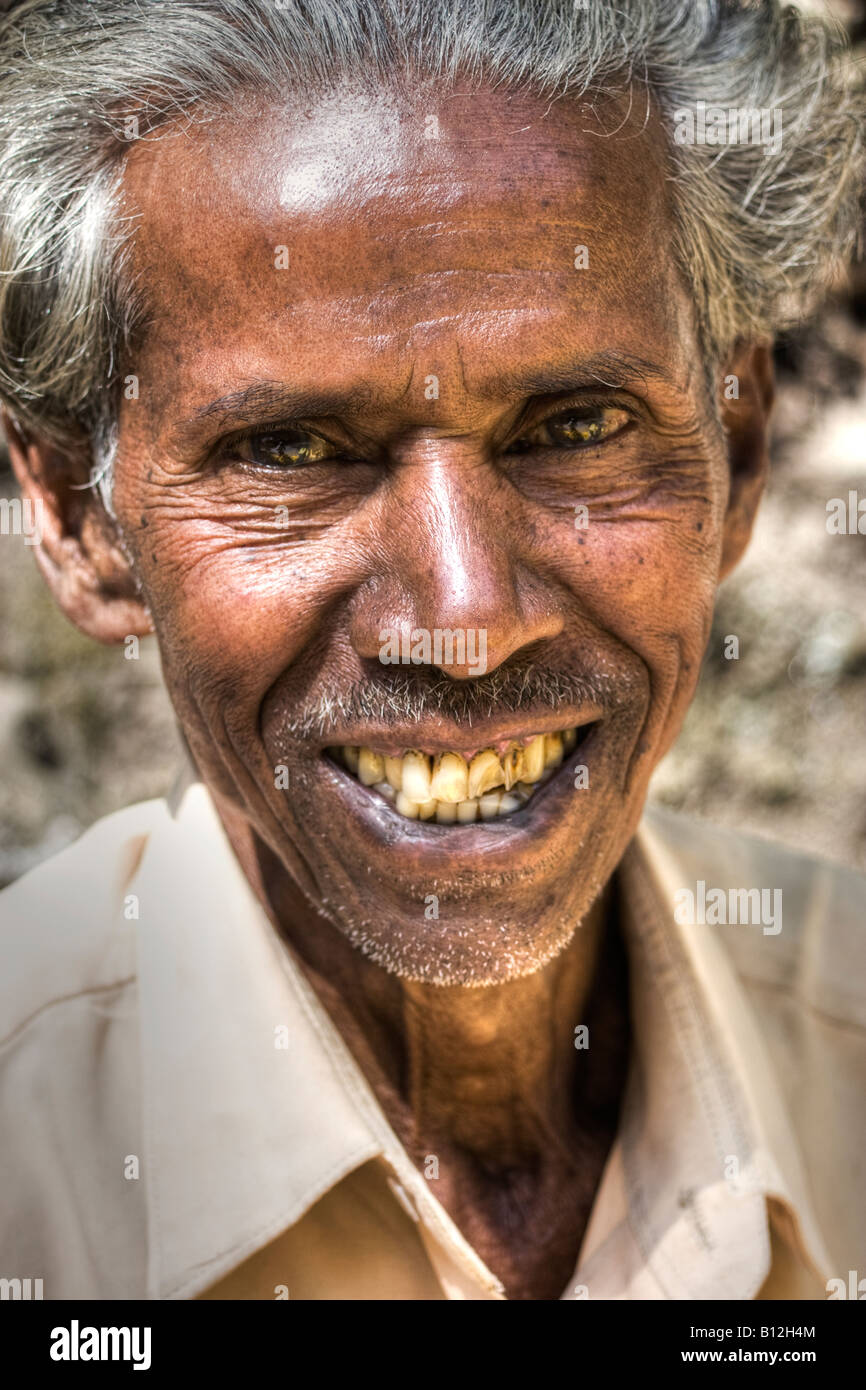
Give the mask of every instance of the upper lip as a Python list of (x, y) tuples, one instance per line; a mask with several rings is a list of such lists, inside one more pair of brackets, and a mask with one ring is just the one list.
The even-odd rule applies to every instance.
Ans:
[(431, 754), (453, 752), (466, 756), (499, 743), (577, 728), (601, 719), (603, 713), (596, 708), (585, 708), (579, 711), (546, 710), (535, 715), (523, 713), (508, 719), (498, 718), (457, 726), (446, 720), (427, 719), (414, 724), (372, 728), (368, 727), (334, 732), (322, 744), (322, 748), (345, 746), (367, 747), (385, 756), (400, 756), (411, 749)]

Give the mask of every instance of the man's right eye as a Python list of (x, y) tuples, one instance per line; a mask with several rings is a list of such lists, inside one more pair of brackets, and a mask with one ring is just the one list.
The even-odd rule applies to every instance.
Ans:
[(334, 446), (322, 438), (307, 431), (299, 429), (282, 429), (278, 431), (250, 435), (234, 442), (230, 451), (242, 461), (253, 466), (274, 469), (289, 469), (338, 457)]

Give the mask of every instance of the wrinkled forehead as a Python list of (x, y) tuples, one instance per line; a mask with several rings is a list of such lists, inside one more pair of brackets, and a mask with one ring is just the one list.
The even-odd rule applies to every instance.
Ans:
[(342, 89), (325, 97), (243, 109), (198, 125), (171, 128), (133, 147), (124, 178), (125, 211), (139, 214), (134, 263), (153, 319), (148, 346), (213, 386), (238, 369), (283, 373), (288, 348), (299, 371), (401, 374), (405, 352), (435, 356), (441, 344), (456, 344), (467, 378), (494, 360), (522, 365), (557, 341), (580, 339), (587, 353), (615, 348), (635, 354), (683, 339), (692, 308), (675, 271), (662, 136), (647, 105), (611, 101), (604, 107), (486, 89), (409, 97)]

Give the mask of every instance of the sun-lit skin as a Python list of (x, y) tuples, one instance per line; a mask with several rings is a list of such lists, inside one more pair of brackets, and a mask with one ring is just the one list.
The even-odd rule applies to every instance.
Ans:
[[(616, 1121), (627, 1052), (626, 976), (617, 936), (615, 887), (603, 892), (638, 822), (651, 772), (678, 732), (696, 683), (718, 583), (745, 547), (763, 483), (772, 385), (766, 344), (743, 345), (717, 373), (737, 373), (739, 399), (711, 401), (689, 293), (675, 269), (660, 132), (639, 101), (630, 115), (490, 91), (369, 96), (347, 91), (278, 110), (238, 107), (234, 117), (133, 147), (124, 180), (124, 211), (140, 216), (133, 259), (152, 317), (134, 364), (141, 394), (122, 402), (115, 496), (122, 546), (88, 497), (56, 484), (57, 451), (12, 435), (12, 453), (25, 489), (49, 485), (42, 567), (70, 618), (104, 642), (156, 630), (169, 693), (247, 877), (312, 977), (410, 1153), (440, 1157), (439, 1196), (513, 1297), (558, 1297), (570, 1276)], [(317, 698), (406, 672), (378, 663), (382, 628), (486, 629), (489, 673), (534, 665), (567, 678), (603, 678), (604, 704), (502, 708), (471, 726), (430, 712), (419, 725), (353, 721), (304, 738), (290, 727)], [(592, 722), (591, 738), (522, 812), (499, 822), (452, 827), (406, 820), (324, 756), (326, 746), (366, 744), (382, 751), (472, 749), (496, 740)], [(242, 432), (275, 433), (293, 424), (331, 442), (339, 457), (293, 468), (254, 466)], [(543, 422), (573, 409), (602, 411), (609, 437), (578, 449), (515, 448)], [(573, 1049), (574, 1024), (595, 1020), (589, 1052)], [(245, 415), (218, 400), (259, 384)], [(589, 767), (589, 788), (574, 789), (574, 763)], [(469, 685), (465, 667), (428, 673)], [(275, 787), (275, 766), (289, 768), (289, 789)], [(575, 268), (576, 246), (588, 247), (589, 266)]]

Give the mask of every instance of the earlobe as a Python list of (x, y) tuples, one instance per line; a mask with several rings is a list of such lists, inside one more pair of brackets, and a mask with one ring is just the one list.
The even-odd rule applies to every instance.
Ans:
[(730, 484), (719, 576), (720, 580), (726, 577), (738, 563), (749, 542), (769, 469), (769, 422), (775, 394), (774, 376), (770, 341), (762, 340), (737, 346), (721, 373), (721, 413), (727, 446)]
[(85, 634), (104, 644), (120, 643), (128, 636), (144, 637), (154, 631), (150, 613), (139, 592), (133, 569), (121, 546), (117, 528), (94, 491), (80, 486), (88, 478), (89, 464), (82, 449), (71, 448), (67, 453), (51, 442), (28, 434), (4, 412), (2, 418), (12, 467), (33, 521), (34, 555), (49, 588), (67, 618)]

